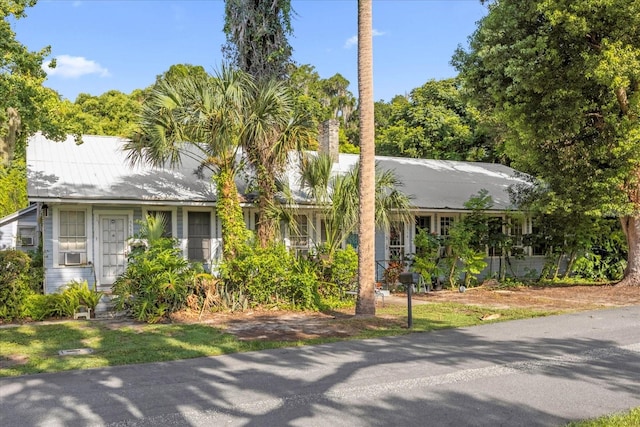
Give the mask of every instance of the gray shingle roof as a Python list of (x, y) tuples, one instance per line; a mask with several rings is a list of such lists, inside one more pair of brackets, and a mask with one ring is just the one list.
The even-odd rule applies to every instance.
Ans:
[[(198, 163), (195, 159), (184, 158), (182, 165), (175, 169), (154, 168), (146, 165), (131, 166), (121, 148), (124, 140), (116, 137), (83, 136), (84, 143), (77, 146), (72, 136), (61, 142), (53, 142), (38, 134), (29, 140), (27, 152), (28, 194), (31, 200), (51, 200), (132, 201), (139, 200), (148, 202), (197, 203), (213, 202), (217, 199), (210, 175), (200, 178), (194, 174)], [(512, 168), (496, 164), (386, 157), (378, 156), (377, 160), (382, 168), (394, 170), (404, 184), (403, 191), (413, 197), (412, 202), (416, 208), (461, 210), (468, 199), (483, 189), (488, 191), (494, 202), (493, 209), (504, 210), (512, 208), (507, 190), (511, 185), (524, 183)], [(358, 162), (358, 155), (340, 154), (339, 164), (334, 165), (334, 171), (338, 173), (346, 171)], [(294, 165), (290, 170), (289, 181), (293, 187), (298, 186)], [(293, 188), (300, 204), (309, 202), (302, 192)]]

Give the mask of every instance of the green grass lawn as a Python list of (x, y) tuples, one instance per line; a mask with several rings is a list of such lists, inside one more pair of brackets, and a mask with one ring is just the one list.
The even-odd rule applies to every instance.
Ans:
[[(290, 346), (309, 345), (348, 339), (360, 339), (405, 334), (410, 332), (407, 328), (407, 308), (398, 306), (379, 307), (375, 318), (350, 318), (336, 320), (353, 332), (349, 338), (320, 338), (296, 341), (240, 340), (216, 327), (200, 324), (138, 324), (114, 328), (114, 322), (96, 321), (65, 321), (52, 324), (33, 323), (0, 329), (0, 376), (15, 376), (28, 374), (131, 364), (174, 360)], [(413, 333), (487, 323), (480, 318), (488, 314), (500, 314), (498, 321), (535, 317), (554, 313), (520, 309), (498, 310), (452, 303), (436, 303), (413, 306)], [(67, 356), (59, 356), (59, 350), (86, 348), (94, 350), (91, 354)]]
[(640, 407), (632, 410), (626, 413), (616, 414), (595, 419), (569, 423), (566, 427), (636, 427), (640, 426)]

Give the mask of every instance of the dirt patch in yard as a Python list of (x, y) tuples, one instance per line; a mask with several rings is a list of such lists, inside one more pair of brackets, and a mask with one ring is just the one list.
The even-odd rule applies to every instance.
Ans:
[[(272, 340), (296, 340), (326, 337), (346, 337), (355, 335), (367, 329), (376, 329), (394, 323), (403, 328), (407, 319), (380, 315), (380, 311), (375, 318), (353, 318), (354, 310), (350, 309), (328, 313), (307, 312), (267, 311), (251, 311), (235, 313), (214, 313), (201, 317), (196, 314), (180, 313), (173, 316), (172, 321), (182, 323), (202, 323), (222, 328), (243, 340), (267, 339)], [(497, 285), (488, 284), (462, 293), (457, 290), (445, 290), (413, 295), (412, 305), (440, 302), (449, 302), (495, 308), (525, 308), (548, 311), (576, 311), (635, 305), (640, 305), (640, 287), (618, 287), (605, 285), (593, 286), (518, 287), (503, 288)], [(385, 306), (396, 305), (406, 306), (407, 302), (406, 294), (394, 294), (385, 298)], [(377, 300), (377, 304), (380, 308), (383, 301)]]

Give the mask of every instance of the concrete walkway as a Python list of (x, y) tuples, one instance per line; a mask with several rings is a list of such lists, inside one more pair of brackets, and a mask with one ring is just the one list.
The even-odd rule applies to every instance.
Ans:
[(640, 407), (640, 307), (621, 308), (507, 322), (381, 339), (345, 342), (159, 363), (0, 379), (0, 426), (12, 426), (383, 426), (561, 426), (567, 422)]

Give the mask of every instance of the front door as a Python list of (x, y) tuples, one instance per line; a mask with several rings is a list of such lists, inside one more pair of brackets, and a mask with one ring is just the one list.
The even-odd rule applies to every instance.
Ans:
[(125, 271), (126, 265), (126, 231), (128, 228), (128, 220), (126, 215), (108, 215), (104, 216), (100, 216), (100, 256), (101, 264), (99, 268), (99, 277), (101, 285), (109, 285), (114, 283), (115, 279)]

